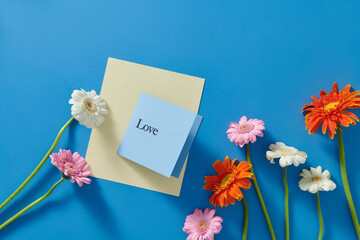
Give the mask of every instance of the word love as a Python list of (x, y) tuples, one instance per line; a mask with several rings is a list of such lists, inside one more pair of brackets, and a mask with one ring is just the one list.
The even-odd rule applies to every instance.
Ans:
[(144, 124), (141, 128), (141, 121), (143, 120), (139, 118), (138, 124), (137, 124), (136, 128), (137, 128), (146, 132), (152, 133), (153, 135), (157, 135), (158, 133), (158, 129), (145, 124), (145, 126)]

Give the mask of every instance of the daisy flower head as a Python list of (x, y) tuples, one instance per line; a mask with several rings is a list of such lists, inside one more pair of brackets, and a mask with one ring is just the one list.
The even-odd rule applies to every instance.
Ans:
[(82, 183), (90, 184), (91, 180), (87, 177), (91, 175), (91, 171), (86, 169), (90, 168), (89, 167), (84, 158), (80, 156), (77, 152), (73, 153), (69, 150), (64, 150), (60, 149), (58, 153), (53, 153), (50, 155), (51, 161), (51, 163), (55, 166), (66, 176), (70, 179), (73, 184), (75, 180), (80, 187), (84, 184)]
[(307, 128), (309, 133), (315, 134), (317, 130), (322, 123), (322, 131), (324, 135), (327, 130), (331, 139), (332, 139), (336, 133), (336, 129), (340, 126), (348, 127), (350, 123), (351, 124), (355, 125), (359, 119), (356, 115), (346, 109), (354, 109), (360, 107), (360, 91), (351, 91), (351, 87), (352, 86), (348, 85), (341, 91), (338, 90), (338, 86), (335, 81), (333, 85), (333, 90), (327, 94), (323, 89), (320, 93), (320, 98), (312, 96), (313, 102), (304, 106), (302, 111), (305, 115), (306, 130)]
[(239, 123), (232, 122), (229, 126), (229, 128), (226, 133), (227, 133), (228, 139), (232, 142), (234, 142), (236, 146), (238, 146), (242, 147), (250, 142), (253, 143), (256, 141), (256, 136), (261, 137), (263, 136), (263, 132), (261, 131), (265, 130), (264, 123), (262, 120), (254, 119), (250, 119), (248, 120), (246, 116), (244, 116), (240, 119)]
[(221, 224), (224, 220), (218, 216), (214, 216), (216, 211), (206, 208), (204, 212), (199, 209), (195, 209), (193, 214), (187, 216), (184, 224), (183, 231), (188, 234), (187, 240), (214, 240), (214, 234), (218, 234), (222, 228)]
[(293, 147), (286, 146), (284, 143), (280, 142), (276, 142), (275, 144), (271, 144), (269, 147), (270, 151), (267, 151), (266, 154), (267, 159), (270, 160), (270, 163), (274, 164), (274, 160), (275, 158), (279, 158), (279, 164), (281, 167), (285, 167), (291, 165), (297, 166), (306, 162), (307, 154)]
[(213, 165), (214, 170), (218, 173), (218, 175), (208, 176), (205, 177), (205, 184), (204, 189), (214, 191), (210, 199), (210, 203), (214, 205), (214, 206), (225, 207), (230, 204), (228, 203), (235, 204), (235, 199), (239, 201), (243, 198), (243, 194), (241, 188), (246, 190), (250, 188), (251, 184), (248, 179), (253, 179), (253, 173), (250, 172), (251, 164), (248, 164), (245, 160), (239, 163), (236, 159), (232, 161), (230, 161), (229, 157), (226, 157), (224, 162), (217, 160)]
[(72, 97), (69, 101), (70, 104), (72, 104), (71, 113), (74, 117), (80, 124), (84, 125), (88, 128), (94, 128), (95, 126), (99, 126), (103, 123), (105, 119), (103, 115), (107, 114), (109, 112), (106, 108), (106, 103), (104, 99), (100, 96), (96, 94), (94, 90), (87, 92), (82, 89), (80, 90), (74, 90), (71, 96)]
[(316, 167), (318, 168), (314, 168), (310, 167), (310, 171), (304, 168), (300, 174), (301, 178), (302, 177), (300, 181), (299, 182), (299, 186), (301, 190), (310, 192), (311, 193), (316, 193), (319, 191), (331, 191), (335, 189), (336, 188), (336, 184), (330, 179), (331, 175), (328, 170), (324, 170), (323, 172), (321, 166)]

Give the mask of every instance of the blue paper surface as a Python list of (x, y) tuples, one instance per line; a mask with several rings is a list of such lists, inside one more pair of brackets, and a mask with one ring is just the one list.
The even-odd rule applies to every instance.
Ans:
[[(201, 123), (202, 117), (195, 113), (145, 93), (141, 93), (135, 109), (122, 140), (118, 150), (118, 154), (141, 165), (168, 177), (173, 176), (178, 177), (182, 168), (196, 134)], [(178, 168), (174, 169), (176, 164)]]
[[(285, 240), (283, 172), (279, 166), (270, 164), (264, 155), (270, 144), (280, 140), (308, 153), (306, 166), (288, 168), (288, 174), (291, 240), (317, 239), (319, 228), (315, 196), (298, 188), (300, 169), (319, 166), (329, 170), (337, 187), (334, 191), (319, 193), (324, 220), (324, 240), (357, 240), (341, 181), (337, 140), (331, 140), (320, 132), (314, 136), (307, 133), (301, 108), (322, 90), (330, 91), (333, 81), (337, 81), (341, 89), (348, 83), (360, 91), (360, 1), (326, 0), (275, 0), (183, 1), (143, 0), (130, 1), (108, 0), (77, 0), (47, 1), (1, 0), (0, 5), (0, 97), (1, 128), (0, 139), (0, 199), (5, 200), (32, 171), (48, 150), (60, 129), (71, 116), (68, 101), (73, 90), (81, 88), (100, 92), (107, 60), (109, 56), (173, 71), (206, 78), (199, 114), (206, 117), (191, 148), (180, 198), (112, 182), (92, 178), (92, 184), (80, 188), (66, 180), (42, 203), (37, 205), (0, 232), (0, 240), (34, 239), (39, 240), (70, 240), (75, 239), (100, 240), (157, 240), (161, 239), (184, 240), (187, 236), (182, 230), (186, 215), (192, 213), (195, 208), (212, 208), (224, 219), (222, 232), (214, 237), (218, 240), (242, 239), (243, 207), (241, 201), (223, 209), (209, 204), (210, 191), (202, 190), (205, 175), (215, 174), (211, 164), (227, 155), (245, 161), (245, 151), (227, 140), (226, 131), (231, 121), (237, 121), (243, 115), (264, 120), (266, 129), (263, 137), (250, 146), (253, 166), (278, 240)], [(13, 201), (11, 205), (0, 212), (1, 223), (44, 194), (60, 177), (60, 173), (48, 160), (33, 180)], [(359, 148), (360, 124), (343, 129), (348, 177), (355, 205), (360, 216), (360, 152)], [(255, 189), (244, 191), (249, 207), (248, 240), (271, 240)], [(85, 155), (91, 130), (74, 122), (63, 134), (55, 151), (62, 147)], [(353, 111), (360, 117), (360, 110)]]

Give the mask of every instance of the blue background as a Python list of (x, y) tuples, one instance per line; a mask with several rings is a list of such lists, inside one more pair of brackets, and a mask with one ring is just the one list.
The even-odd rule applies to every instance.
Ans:
[[(100, 91), (107, 58), (112, 57), (205, 78), (206, 82), (199, 113), (205, 118), (192, 148), (180, 198), (93, 178), (93, 184), (80, 188), (68, 182), (61, 184), (43, 204), (38, 205), (0, 233), (0, 239), (126, 239), (186, 239), (182, 229), (185, 217), (195, 209), (209, 207), (210, 192), (202, 189), (205, 175), (214, 174), (211, 163), (228, 155), (232, 158), (245, 159), (244, 151), (228, 141), (225, 133), (231, 121), (238, 121), (242, 115), (264, 120), (266, 125), (265, 135), (251, 146), (253, 163), (278, 239), (284, 239), (284, 219), (282, 169), (277, 165), (270, 165), (265, 155), (268, 145), (276, 141), (282, 141), (308, 153), (308, 161), (301, 168), (290, 167), (288, 174), (290, 197), (291, 239), (317, 239), (318, 227), (315, 196), (298, 188), (299, 174), (302, 168), (321, 165), (331, 172), (338, 187), (332, 192), (321, 192), (321, 196), (325, 227), (325, 239), (356, 239), (340, 178), (337, 141), (322, 135), (308, 135), (300, 108), (322, 89), (329, 91), (334, 80), (343, 88), (347, 83), (360, 90), (360, 1), (309, 0), (295, 1), (220, 1), (216, 0), (200, 1), (145, 1), (85, 0), (43, 1), (2, 0), (0, 4), (0, 125), (0, 197), (2, 201), (20, 184), (46, 153), (60, 128), (71, 116), (68, 101), (73, 90), (78, 88)], [(32, 183), (0, 215), (1, 222), (47, 191), (59, 177), (59, 171), (48, 161)], [(344, 133), (348, 172), (355, 204), (360, 215), (359, 143), (360, 125), (348, 127)], [(254, 188), (245, 193), (250, 209), (248, 239), (271, 239)], [(224, 218), (223, 229), (216, 239), (240, 239), (243, 215), (242, 203), (224, 208), (216, 208), (217, 214)], [(71, 149), (85, 156), (90, 130), (75, 122), (63, 135), (58, 147)]]

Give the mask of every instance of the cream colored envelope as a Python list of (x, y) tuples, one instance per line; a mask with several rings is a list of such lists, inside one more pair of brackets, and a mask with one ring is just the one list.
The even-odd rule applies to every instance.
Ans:
[(108, 104), (109, 114), (105, 116), (106, 119), (102, 125), (93, 129), (90, 138), (86, 158), (95, 177), (130, 185), (173, 195), (179, 196), (185, 170), (186, 162), (178, 179), (173, 177), (168, 178), (118, 155), (117, 151), (136, 105), (141, 92), (146, 93), (195, 112), (198, 111), (203, 89), (204, 79), (159, 69), (116, 59), (109, 57), (107, 65), (102, 87), (101, 94)]

